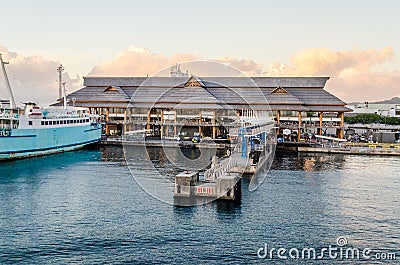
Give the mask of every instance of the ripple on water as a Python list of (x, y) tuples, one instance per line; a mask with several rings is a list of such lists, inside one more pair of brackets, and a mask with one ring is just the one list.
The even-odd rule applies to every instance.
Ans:
[[(20, 263), (33, 264), (56, 263), (81, 263), (85, 264), (102, 263), (174, 263), (178, 264), (197, 263), (219, 264), (224, 263), (267, 263), (257, 258), (257, 250), (266, 243), (273, 247), (323, 247), (336, 242), (337, 237), (345, 235), (352, 247), (397, 250), (400, 243), (399, 233), (400, 183), (398, 176), (400, 158), (338, 155), (278, 155), (264, 183), (254, 192), (248, 191), (248, 180), (243, 180), (243, 197), (241, 203), (236, 205), (221, 202), (195, 207), (174, 207), (151, 197), (139, 187), (126, 166), (122, 149), (117, 147), (86, 150), (0, 164), (0, 263)], [(152, 148), (156, 169), (172, 176), (177, 169), (160, 155)], [(141, 153), (134, 153), (128, 163), (134, 164), (143, 177), (151, 174)]]

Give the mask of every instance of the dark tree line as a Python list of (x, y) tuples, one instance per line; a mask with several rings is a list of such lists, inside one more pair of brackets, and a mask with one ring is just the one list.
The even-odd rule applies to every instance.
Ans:
[(394, 117), (383, 117), (377, 114), (358, 114), (358, 115), (351, 117), (346, 116), (345, 118), (345, 122), (349, 124), (354, 124), (358, 123), (365, 124), (378, 123), (382, 124), (395, 125), (400, 125), (400, 121), (398, 118)]

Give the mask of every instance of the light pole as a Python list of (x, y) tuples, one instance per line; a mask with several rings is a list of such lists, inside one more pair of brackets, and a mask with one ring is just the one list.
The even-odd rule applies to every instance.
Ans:
[(59, 93), (58, 98), (61, 98), (62, 96), (62, 73), (64, 70), (64, 68), (61, 63), (60, 66), (57, 67), (58, 76), (59, 86)]

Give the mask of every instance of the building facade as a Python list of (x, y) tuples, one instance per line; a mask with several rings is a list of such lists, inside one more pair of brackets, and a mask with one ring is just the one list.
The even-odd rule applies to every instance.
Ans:
[(364, 103), (348, 104), (350, 105), (346, 106), (353, 110), (350, 115), (353, 116), (360, 114), (377, 114), (383, 117), (393, 117), (400, 118), (400, 104), (396, 103), (370, 103), (366, 102)]
[(226, 128), (232, 127), (236, 117), (247, 119), (256, 118), (263, 118), (266, 110), (275, 117), (278, 133), (288, 129), (300, 140), (302, 134), (309, 132), (320, 134), (333, 134), (342, 139), (344, 135), (344, 113), (352, 110), (346, 107), (345, 103), (324, 89), (329, 77), (200, 77), (193, 76), (189, 77), (84, 77), (84, 87), (68, 95), (67, 99), (69, 105), (88, 107), (91, 113), (101, 115), (104, 126), (104, 133), (108, 135), (120, 135), (128, 132), (144, 130), (148, 135), (159, 137), (173, 137), (181, 133), (193, 134), (197, 133), (205, 137), (216, 138), (227, 133)]

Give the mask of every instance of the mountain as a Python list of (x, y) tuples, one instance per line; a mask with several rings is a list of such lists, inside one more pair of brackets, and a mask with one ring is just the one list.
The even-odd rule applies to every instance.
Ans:
[[(368, 102), (371, 104), (400, 104), (400, 97), (393, 97), (393, 98), (386, 100), (374, 102)], [(349, 105), (363, 104), (363, 102), (353, 102), (351, 103), (346, 103)]]
[(393, 97), (392, 99), (380, 101), (378, 102), (373, 102), (371, 103), (380, 104), (400, 104), (400, 97)]

